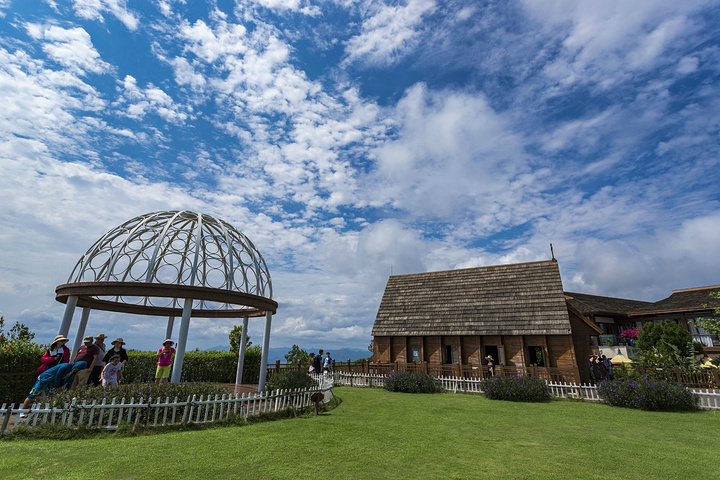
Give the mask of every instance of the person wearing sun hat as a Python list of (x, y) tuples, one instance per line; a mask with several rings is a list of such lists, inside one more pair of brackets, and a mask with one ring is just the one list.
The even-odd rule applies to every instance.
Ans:
[(71, 387), (73, 389), (87, 385), (90, 374), (97, 359), (100, 355), (100, 350), (97, 346), (93, 344), (94, 337), (90, 335), (84, 337), (82, 346), (78, 350), (74, 360), (75, 363), (82, 362), (86, 362), (87, 368), (79, 371), (76, 375)]
[(59, 364), (69, 362), (70, 356), (70, 350), (66, 345), (70, 340), (63, 335), (57, 335), (53, 341), (48, 347), (41, 360), (42, 364), (37, 370), (43, 372)]
[(106, 347), (104, 341), (108, 337), (104, 334), (100, 334), (95, 337), (95, 345), (99, 348), (100, 352), (91, 372), (88, 383), (96, 386), (100, 385), (100, 376), (102, 372), (104, 365), (103, 361), (106, 351)]
[(492, 355), (489, 355), (484, 358), (488, 361), (488, 375), (490, 376), (494, 376), (495, 374), (494, 365), (495, 367), (494, 357), (493, 359)]
[(155, 378), (155, 383), (167, 383), (169, 379), (173, 355), (174, 355), (176, 351), (173, 347), (174, 342), (170, 339), (166, 339), (163, 343), (163, 347), (157, 351), (157, 355), (158, 361)]
[(120, 364), (123, 368), (128, 360), (128, 356), (126, 351), (122, 346), (126, 344), (122, 338), (117, 338), (110, 343), (114, 346), (106, 352), (103, 358), (103, 367), (108, 363), (109, 363), (111, 358), (117, 354), (120, 358)]

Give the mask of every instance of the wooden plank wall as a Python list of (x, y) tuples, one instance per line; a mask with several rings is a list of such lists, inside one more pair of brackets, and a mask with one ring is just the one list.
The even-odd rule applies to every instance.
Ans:
[(575, 356), (579, 371), (579, 374), (582, 382), (590, 382), (588, 357), (593, 353), (589, 343), (589, 335), (599, 335), (572, 312), (569, 312), (572, 329), (572, 337)]
[(502, 338), (505, 349), (506, 364), (509, 366), (525, 366), (524, 355), (524, 348), (522, 336), (504, 336)]
[(441, 340), (441, 336), (428, 336), (424, 338), (425, 361), (432, 364), (442, 364)]
[(390, 337), (379, 337), (375, 336), (374, 339), (374, 360), (377, 362), (382, 362), (387, 363), (391, 362), (390, 353)]
[(397, 336), (395, 337), (391, 337), (391, 361), (396, 361), (404, 363), (408, 361), (406, 345), (406, 337), (402, 336)]
[[(442, 345), (456, 345), (459, 349), (458, 355), (463, 365), (479, 366), (485, 364), (483, 345), (504, 346), (507, 366), (525, 366), (526, 346), (541, 346), (545, 349), (546, 367), (557, 367), (565, 369), (579, 367), (579, 375), (587, 374), (587, 357), (590, 353), (587, 336), (591, 332), (585, 332), (585, 337), (581, 334), (570, 336), (561, 335), (553, 336), (454, 336), (374, 337), (374, 353), (377, 362), (412, 362), (411, 347), (419, 347), (421, 361), (437, 365), (442, 364)], [(584, 322), (576, 319), (578, 323), (573, 329), (583, 330)], [(576, 352), (585, 344), (584, 352), (579, 354)]]
[(571, 337), (567, 336), (548, 336), (548, 353), (550, 358), (553, 363), (551, 366), (561, 368), (571, 368), (575, 366), (575, 361)]
[(462, 350), (462, 364), (467, 365), (479, 366), (481, 363), (481, 349), (480, 336), (461, 336)]

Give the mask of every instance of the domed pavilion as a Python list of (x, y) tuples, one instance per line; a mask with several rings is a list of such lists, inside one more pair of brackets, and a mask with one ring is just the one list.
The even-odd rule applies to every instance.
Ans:
[[(76, 306), (83, 309), (73, 351), (80, 347), (91, 309), (153, 316), (168, 317), (167, 338), (171, 337), (175, 317), (181, 317), (176, 353), (170, 381), (179, 383), (191, 318), (243, 318), (242, 342), (245, 346), (249, 318), (265, 316), (265, 321), (259, 390), (264, 390), (272, 315), (277, 311), (278, 303), (272, 299), (271, 278), (263, 257), (248, 238), (230, 224), (213, 216), (187, 211), (161, 211), (138, 216), (111, 230), (102, 237), (79, 259), (66, 283), (56, 288), (56, 299), (67, 305), (58, 334), (67, 336)], [(241, 383), (244, 348), (240, 348), (237, 383)]]

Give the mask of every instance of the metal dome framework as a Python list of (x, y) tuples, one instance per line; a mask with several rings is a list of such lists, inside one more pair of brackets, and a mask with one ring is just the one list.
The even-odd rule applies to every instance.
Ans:
[[(263, 257), (248, 238), (228, 223), (208, 215), (185, 211), (161, 211), (138, 216), (111, 230), (98, 240), (78, 261), (66, 283), (56, 288), (56, 300), (67, 305), (59, 333), (67, 336), (75, 307), (83, 307), (83, 315), (75, 342), (75, 352), (80, 345), (90, 309), (156, 316), (169, 316), (167, 338), (171, 336), (174, 317), (183, 316), (172, 382), (179, 381), (190, 317), (217, 318), (244, 318), (243, 337), (247, 332), (247, 317), (267, 316), (262, 363), (266, 366), (271, 316), (276, 312), (278, 305), (272, 298), (272, 281)], [(238, 374), (242, 376), (242, 359), (238, 360)], [(261, 382), (264, 386), (264, 369), (261, 369)]]
[(56, 299), (64, 304), (70, 296), (78, 296), (78, 306), (110, 311), (159, 316), (181, 316), (183, 307), (181, 299), (190, 297), (194, 299), (192, 317), (229, 318), (262, 316), (268, 311), (275, 313), (278, 304), (272, 300), (272, 285), (270, 275), (263, 257), (248, 238), (228, 223), (210, 216), (186, 211), (164, 211), (138, 216), (111, 230), (96, 242), (75, 265), (67, 283), (56, 288)]

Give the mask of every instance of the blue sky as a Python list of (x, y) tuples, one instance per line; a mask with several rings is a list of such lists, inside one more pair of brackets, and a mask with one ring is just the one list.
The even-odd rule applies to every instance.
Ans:
[[(252, 240), (267, 261), (279, 310), (273, 321), (272, 346), (366, 347), (388, 275), (549, 259), (553, 242), (566, 290), (654, 301), (670, 296), (670, 290), (720, 284), (720, 81), (720, 3), (703, 1), (468, 1), (277, 0), (195, 1), (171, 0), (0, 0), (0, 297), (0, 311), (8, 323), (25, 322), (46, 342), (56, 333), (64, 306), (54, 300), (54, 286), (65, 283), (76, 261), (105, 232), (135, 216), (154, 211), (184, 209), (210, 214), (230, 222)], [(93, 312), (87, 333), (124, 337), (130, 348), (154, 348), (164, 338), (164, 320)], [(190, 327), (189, 348), (224, 344), (234, 321), (195, 319)], [(251, 337), (260, 342), (262, 320), (250, 325)]]

